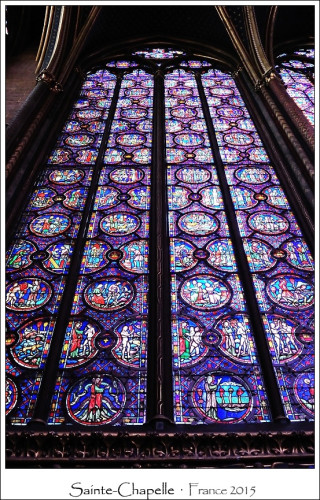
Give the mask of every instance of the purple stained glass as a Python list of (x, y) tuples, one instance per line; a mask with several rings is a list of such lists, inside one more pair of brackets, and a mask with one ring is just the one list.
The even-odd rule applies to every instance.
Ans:
[[(296, 336), (298, 331), (308, 331), (314, 312), (313, 262), (309, 251), (281, 186), (267, 154), (257, 134), (253, 123), (236, 86), (229, 74), (211, 70), (201, 76), (222, 159), (225, 164), (225, 170), (244, 247), (254, 284), (259, 307), (262, 315), (266, 313), (264, 324), (284, 406), (289, 420), (304, 420), (304, 408), (292, 387), (294, 382), (290, 375), (290, 370), (303, 370), (312, 368), (312, 343), (301, 344)], [(215, 105), (209, 101), (218, 85), (229, 88), (233, 90), (232, 104), (237, 107), (230, 107), (231, 99), (222, 96), (222, 103)], [(231, 141), (233, 148), (239, 156), (230, 162), (226, 154), (226, 147)], [(229, 127), (227, 133), (221, 130), (221, 115)], [(275, 311), (273, 316), (269, 314), (270, 310)], [(281, 368), (277, 368), (280, 359)]]
[(141, 70), (136, 70), (123, 76), (118, 100), (104, 156), (104, 165), (101, 172), (90, 222), (76, 291), (73, 302), (72, 319), (65, 336), (65, 357), (62, 361), (52, 401), (52, 412), (49, 423), (75, 422), (86, 426), (108, 424), (144, 424), (146, 417), (146, 395), (148, 287), (148, 256), (151, 148), (153, 100), (153, 77)]
[[(165, 77), (166, 128), (167, 140), (169, 227), (170, 234), (172, 321), (174, 392), (174, 413), (176, 423), (240, 422), (246, 419), (268, 421), (270, 417), (252, 335), (250, 322), (245, 313), (246, 309), (241, 284), (237, 274), (237, 268), (224, 210), (224, 205), (204, 119), (196, 121), (194, 116), (203, 117), (202, 109), (194, 76), (181, 70), (174, 70)], [(233, 334), (235, 350), (230, 353), (220, 330), (222, 316), (231, 321), (230, 343)], [(255, 376), (249, 380), (241, 367), (249, 362), (255, 365)], [(251, 206), (257, 203), (251, 191), (247, 190), (240, 193), (245, 200), (249, 198)], [(217, 380), (218, 396), (213, 391)], [(169, 96), (175, 96), (178, 100), (174, 101)], [(226, 371), (235, 375), (228, 377)]]
[(278, 63), (276, 67), (279, 73), (289, 95), (301, 110), (312, 125), (314, 125), (314, 85), (313, 81), (314, 65), (311, 59), (314, 59), (314, 50), (306, 50), (302, 49), (295, 52), (296, 55), (310, 58), (310, 61), (303, 60), (284, 54), (278, 57)]
[(171, 59), (178, 56), (185, 55), (184, 51), (179, 50), (160, 48), (149, 48), (151, 49), (146, 49), (141, 51), (137, 51), (132, 54), (135, 55), (141, 56), (147, 59)]
[[(117, 77), (105, 71), (90, 74), (84, 83), (78, 99), (72, 109), (50, 155), (47, 163), (40, 172), (37, 179), (26, 210), (21, 219), (16, 236), (8, 252), (7, 263), (8, 280), (6, 291), (8, 329), (17, 333), (17, 341), (11, 348), (12, 366), (8, 370), (17, 389), (13, 394), (21, 394), (19, 405), (11, 404), (10, 415), (12, 425), (25, 425), (32, 417), (38, 394), (39, 388), (51, 343), (54, 338), (55, 320), (58, 314), (74, 247), (72, 237), (76, 239), (92, 173), (91, 166), (97, 157)], [(99, 100), (107, 95), (109, 100), (103, 108), (99, 109)], [(31, 375), (31, 369), (36, 370), (36, 375)], [(82, 92), (86, 89), (90, 88), (86, 95)], [(19, 375), (19, 382), (14, 378)], [(80, 169), (78, 163), (83, 163)]]

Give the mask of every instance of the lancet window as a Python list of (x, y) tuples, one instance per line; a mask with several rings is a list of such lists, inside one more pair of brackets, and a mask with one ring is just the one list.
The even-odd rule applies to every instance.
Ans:
[[(88, 72), (79, 94), (55, 144), (37, 178), (8, 251), (6, 297), (7, 313), (6, 400), (9, 423), (16, 427), (37, 419), (56, 426), (144, 425), (152, 415), (152, 379), (155, 375), (169, 403), (166, 416), (177, 424), (219, 424), (270, 422), (280, 416), (296, 421), (314, 418), (313, 334), (314, 293), (312, 257), (288, 199), (231, 72), (208, 59), (191, 56), (179, 49), (144, 48), (125, 58), (112, 60)], [(158, 368), (159, 315), (167, 315), (160, 332), (165, 368)], [(159, 279), (158, 254), (164, 261)]]
[(312, 125), (314, 125), (314, 49), (309, 48), (307, 49), (301, 49), (294, 51), (292, 54), (288, 53), (284, 53), (278, 56), (276, 61), (277, 63), (276, 67), (286, 87), (288, 93), (303, 112)]

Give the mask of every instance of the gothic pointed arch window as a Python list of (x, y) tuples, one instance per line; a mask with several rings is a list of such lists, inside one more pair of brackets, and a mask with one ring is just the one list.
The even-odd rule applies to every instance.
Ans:
[(171, 48), (144, 48), (120, 59), (109, 60), (87, 72), (79, 95), (36, 181), (8, 251), (6, 296), (7, 312), (6, 402), (9, 422), (12, 428), (40, 420), (51, 426), (86, 429), (93, 427), (142, 425), (159, 416), (178, 424), (211, 426), (270, 422), (281, 418), (300, 422), (314, 417), (313, 334), (314, 293), (312, 257), (284, 187), (280, 181), (230, 70), (209, 59)]
[(276, 59), (276, 68), (280, 75), (289, 95), (301, 110), (312, 125), (314, 125), (314, 49), (310, 48), (301, 48), (291, 52), (289, 51), (280, 54)]

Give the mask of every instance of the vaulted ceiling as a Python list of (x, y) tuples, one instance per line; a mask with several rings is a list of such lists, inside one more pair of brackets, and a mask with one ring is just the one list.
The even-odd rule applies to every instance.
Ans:
[[(137, 46), (142, 39), (158, 38), (164, 40), (168, 37), (174, 37), (178, 40), (188, 40), (192, 42), (214, 47), (234, 55), (234, 49), (216, 9), (213, 5), (185, 5), (120, 5), (102, 6), (100, 13), (87, 39), (84, 49), (86, 55), (95, 52), (106, 46), (123, 44), (128, 40), (137, 41)], [(9, 34), (8, 43), (16, 52), (23, 49), (27, 43), (39, 43), (45, 10), (45, 6), (7, 6), (7, 14)], [(274, 42), (276, 46), (302, 37), (305, 39), (314, 37), (314, 7), (309, 5), (279, 5), (275, 19)], [(271, 7), (263, 5), (256, 5), (255, 10), (262, 42), (264, 42), (269, 14)], [(242, 5), (227, 6), (228, 13), (241, 36), (245, 38), (245, 27), (242, 12)], [(83, 24), (89, 13), (91, 6), (73, 6), (74, 16)]]

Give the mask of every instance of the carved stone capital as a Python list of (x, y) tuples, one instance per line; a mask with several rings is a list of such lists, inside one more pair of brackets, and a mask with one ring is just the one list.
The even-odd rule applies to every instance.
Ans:
[(51, 73), (45, 68), (40, 73), (36, 78), (36, 81), (45, 83), (53, 93), (59, 93), (63, 91), (63, 87), (60, 83), (56, 81), (55, 76)]

